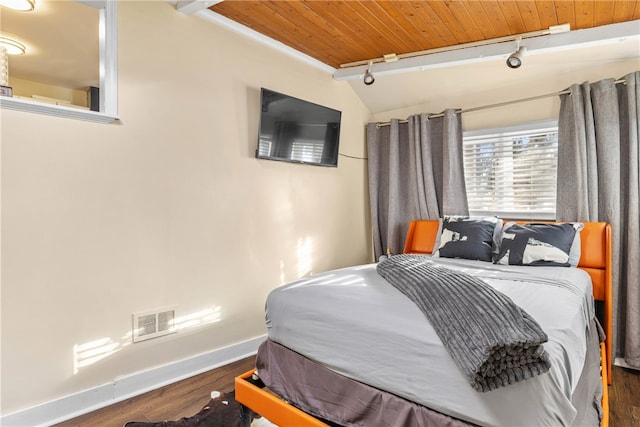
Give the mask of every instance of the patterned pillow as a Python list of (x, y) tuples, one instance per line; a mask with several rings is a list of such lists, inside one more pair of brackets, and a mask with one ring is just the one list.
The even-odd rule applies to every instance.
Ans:
[(449, 216), (445, 216), (442, 221), (442, 229), (437, 242), (437, 250), (434, 254), (435, 257), (458, 258), (487, 261), (492, 261), (492, 252), (494, 245), (494, 232), (502, 227), (502, 221), (497, 218), (477, 219), (463, 217)]
[(495, 262), (497, 264), (542, 266), (570, 266), (570, 254), (577, 230), (582, 229), (582, 224), (577, 223), (551, 224), (527, 224), (521, 225), (509, 222), (503, 229), (500, 250)]

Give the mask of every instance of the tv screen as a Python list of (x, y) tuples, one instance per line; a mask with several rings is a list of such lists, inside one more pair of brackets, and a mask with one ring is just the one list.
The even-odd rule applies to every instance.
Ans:
[(319, 105), (270, 90), (261, 88), (261, 110), (258, 145), (256, 151), (257, 158), (325, 166), (337, 167), (341, 115), (340, 111)]

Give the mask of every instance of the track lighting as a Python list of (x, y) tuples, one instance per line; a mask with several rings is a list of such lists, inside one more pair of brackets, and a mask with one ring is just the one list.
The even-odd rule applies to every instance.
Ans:
[(516, 51), (507, 58), (506, 63), (509, 68), (519, 68), (522, 64), (522, 60), (524, 55), (526, 51), (526, 47), (520, 45), (522, 38), (516, 38)]
[(369, 61), (368, 68), (365, 73), (363, 79), (365, 85), (371, 85), (375, 82), (375, 78), (371, 72), (373, 61)]
[(522, 46), (517, 49), (518, 50), (508, 57), (507, 61), (506, 62), (508, 67), (513, 68), (518, 68), (520, 67), (522, 63), (522, 59), (526, 50), (526, 46)]

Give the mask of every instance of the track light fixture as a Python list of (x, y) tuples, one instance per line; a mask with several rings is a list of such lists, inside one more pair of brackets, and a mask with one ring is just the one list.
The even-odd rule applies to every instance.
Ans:
[(522, 39), (517, 37), (516, 42), (516, 51), (507, 58), (506, 63), (508, 67), (513, 69), (518, 68), (522, 65), (522, 60), (524, 55), (526, 51), (526, 47), (520, 45)]
[(375, 78), (371, 72), (373, 61), (369, 61), (368, 68), (365, 73), (363, 79), (364, 84), (367, 85), (371, 85), (375, 82)]
[(518, 50), (508, 57), (507, 61), (506, 62), (508, 67), (513, 68), (519, 68), (522, 64), (522, 59), (526, 51), (526, 47), (522, 46), (518, 48)]

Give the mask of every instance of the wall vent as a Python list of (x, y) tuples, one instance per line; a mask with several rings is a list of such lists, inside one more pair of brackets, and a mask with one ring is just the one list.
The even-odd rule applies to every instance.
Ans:
[(173, 308), (133, 314), (133, 342), (138, 342), (178, 332), (175, 324), (175, 309)]

